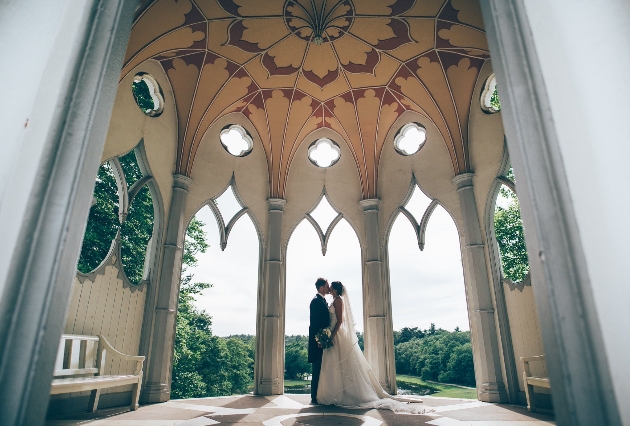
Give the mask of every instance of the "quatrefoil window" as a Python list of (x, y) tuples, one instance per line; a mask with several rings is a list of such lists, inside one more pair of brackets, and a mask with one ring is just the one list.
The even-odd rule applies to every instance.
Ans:
[(407, 156), (412, 155), (419, 151), (426, 141), (426, 129), (418, 123), (408, 123), (401, 128), (397, 133), (394, 139), (394, 147), (399, 154)]
[(223, 147), (232, 155), (238, 157), (243, 157), (249, 154), (253, 148), (253, 142), (252, 138), (244, 128), (238, 125), (228, 125), (221, 130), (220, 135), (220, 140)]
[(340, 147), (334, 142), (327, 138), (321, 138), (311, 144), (308, 150), (308, 157), (312, 163), (321, 168), (326, 168), (335, 164), (340, 158)]
[(139, 108), (148, 116), (153, 117), (157, 117), (163, 112), (164, 104), (164, 100), (161, 88), (155, 79), (149, 74), (141, 72), (135, 75), (132, 82), (132, 92), (135, 100)]

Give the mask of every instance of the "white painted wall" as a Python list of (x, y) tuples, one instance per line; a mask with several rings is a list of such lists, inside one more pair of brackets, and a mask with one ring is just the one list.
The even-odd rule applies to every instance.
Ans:
[(626, 0), (610, 0), (605, 2), (558, 0), (551, 2), (544, 0), (524, 0), (548, 95), (576, 215), (602, 334), (618, 404), (624, 424), (630, 424), (630, 404), (625, 404), (630, 393), (630, 366), (628, 354), (630, 350), (630, 290), (627, 264), (630, 257), (630, 227), (627, 222), (630, 208), (630, 193), (627, 188), (627, 166), (630, 159), (630, 137), (627, 132), (630, 116), (630, 84), (628, 80), (630, 67), (630, 3)]

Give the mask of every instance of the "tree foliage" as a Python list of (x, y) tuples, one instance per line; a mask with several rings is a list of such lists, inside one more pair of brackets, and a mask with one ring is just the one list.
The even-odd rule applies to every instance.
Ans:
[(500, 101), (497, 88), (495, 87), (494, 91), (490, 99), (490, 104), (492, 108), (496, 111), (500, 111), (501, 107)]
[[(101, 165), (95, 182), (94, 197), (95, 204), (91, 207), (83, 242), (81, 255), (76, 269), (83, 273), (89, 273), (99, 266), (107, 255), (114, 239), (119, 231), (121, 258), (123, 268), (127, 277), (132, 284), (139, 284), (143, 277), (146, 260), (147, 247), (152, 236), (154, 223), (154, 206), (148, 185), (141, 188), (130, 202), (128, 210), (121, 225), (119, 214), (119, 190), (110, 162), (106, 162)], [(118, 158), (128, 187), (122, 189), (128, 191), (134, 183), (141, 179), (143, 175), (137, 162), (134, 150)]]
[(293, 380), (304, 379), (307, 375), (311, 374), (311, 365), (308, 361), (308, 336), (285, 336), (285, 372), (284, 377), (288, 380)]
[[(510, 189), (503, 187), (500, 190), (500, 195), (508, 200), (507, 208), (496, 205), (494, 217), (495, 232), (501, 259), (501, 263), (504, 276), (514, 282), (520, 282), (524, 280), (529, 271), (529, 264), (518, 198)], [(514, 178), (512, 169), (507, 173), (507, 177), (513, 181)]]
[(195, 296), (212, 286), (211, 284), (194, 282), (192, 274), (186, 274), (187, 268), (197, 265), (197, 255), (206, 251), (209, 246), (203, 228), (204, 223), (193, 217), (187, 229), (184, 249), (182, 278), (179, 296), (176, 328), (175, 351), (173, 364), (171, 394), (173, 398), (187, 398), (217, 396), (246, 393), (253, 378), (253, 360), (254, 356), (253, 339), (245, 336), (233, 336), (229, 338), (214, 336), (211, 329), (212, 319), (207, 313), (194, 307)]
[(122, 224), (120, 236), (121, 240), (121, 258), (124, 270), (127, 277), (132, 284), (138, 284), (143, 279), (143, 275), (145, 264), (148, 245), (153, 233), (154, 217), (154, 209), (151, 195), (148, 187), (144, 186), (137, 193), (130, 205), (126, 219)]
[(95, 204), (91, 207), (85, 233), (81, 252), (77, 268), (81, 272), (87, 274), (98, 267), (107, 255), (118, 230), (119, 225), (118, 212), (119, 206), (117, 185), (110, 164), (106, 162), (100, 166), (95, 183), (94, 194)]
[(424, 338), (414, 338), (395, 346), (396, 366), (397, 373), (417, 375), (424, 380), (429, 380), (471, 386), (475, 385), (474, 367), (470, 339), (470, 332), (455, 331), (451, 332), (441, 329), (434, 329), (432, 333), (425, 329)]
[(150, 89), (144, 79), (139, 80), (141, 81), (132, 81), (132, 92), (137, 104), (142, 111), (146, 114), (155, 109), (155, 105), (150, 93)]
[[(423, 330), (416, 327), (410, 328), (406, 327), (399, 331), (394, 331), (396, 364), (397, 373), (417, 375), (423, 379), (471, 386), (475, 386), (475, 381), (470, 332), (461, 332), (458, 327), (453, 333), (437, 327), (432, 323), (429, 329)], [(310, 365), (307, 361), (307, 352), (308, 336), (285, 336), (285, 379), (289, 380), (302, 379), (311, 372)], [(358, 337), (363, 341), (363, 333), (357, 333)]]

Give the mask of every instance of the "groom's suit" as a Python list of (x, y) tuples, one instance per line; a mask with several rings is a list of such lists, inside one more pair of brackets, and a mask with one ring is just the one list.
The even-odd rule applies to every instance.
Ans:
[(310, 303), (310, 319), (309, 332), (308, 355), (308, 362), (312, 364), (311, 399), (316, 400), (319, 379), (321, 368), (323, 349), (318, 346), (315, 337), (318, 331), (330, 325), (330, 320), (327, 303), (325, 299), (321, 294), (317, 293)]

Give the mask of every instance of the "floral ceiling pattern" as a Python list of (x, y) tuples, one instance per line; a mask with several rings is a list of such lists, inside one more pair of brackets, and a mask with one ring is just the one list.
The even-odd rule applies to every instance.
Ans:
[(133, 27), (121, 78), (147, 59), (154, 59), (161, 63), (172, 85), (177, 109), (179, 131), (178, 172), (190, 175), (196, 152), (206, 131), (216, 120), (229, 113), (239, 111), (248, 117), (261, 137), (268, 161), (272, 196), (282, 197), (291, 162), (299, 145), (308, 134), (319, 127), (330, 127), (342, 136), (352, 152), (366, 198), (377, 196), (378, 161), (388, 131), (397, 118), (406, 110), (416, 111), (431, 120), (442, 133), (456, 174), (470, 169), (467, 145), (467, 125), (472, 94), (480, 69), (489, 56), (479, 5), (474, 0), (158, 0), (145, 4)]

